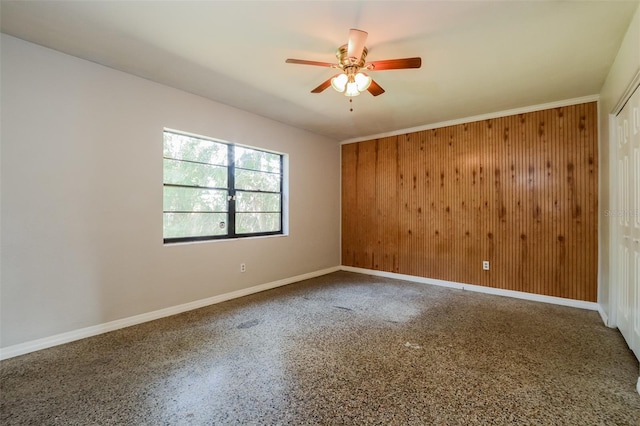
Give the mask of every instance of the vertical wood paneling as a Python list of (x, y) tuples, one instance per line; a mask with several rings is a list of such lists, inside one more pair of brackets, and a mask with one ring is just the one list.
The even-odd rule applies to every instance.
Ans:
[(357, 250), (355, 226), (357, 219), (355, 213), (357, 209), (355, 193), (357, 180), (356, 177), (357, 155), (359, 148), (359, 144), (342, 145), (341, 160), (341, 192), (342, 200), (341, 204), (342, 248), (342, 265), (355, 265), (355, 253)]
[[(554, 194), (554, 209), (555, 232), (557, 236), (557, 243), (556, 247), (557, 253), (556, 261), (554, 266), (556, 277), (554, 294), (562, 294), (562, 290), (566, 282), (566, 271), (567, 247), (568, 239), (564, 232), (564, 223), (563, 218), (565, 206), (564, 179), (564, 173), (565, 167), (563, 159), (565, 154), (558, 149), (555, 149), (553, 157), (553, 168), (555, 177), (552, 183), (555, 189)], [(569, 119), (569, 110), (562, 107), (559, 111), (558, 120), (555, 128), (557, 140), (567, 140), (570, 136), (567, 129), (571, 126)]]
[[(595, 302), (597, 295), (597, 108), (595, 103), (583, 104), (457, 125), (346, 145), (342, 147), (342, 260), (344, 265)], [(482, 271), (482, 260), (491, 261), (491, 271)]]
[[(588, 138), (585, 142), (588, 152), (587, 163), (589, 183), (587, 185), (588, 196), (587, 199), (588, 221), (585, 227), (585, 232), (590, 233), (595, 230), (594, 234), (597, 235), (598, 221), (598, 210), (599, 206), (598, 199), (598, 150), (597, 143), (591, 143), (592, 140), (598, 140), (598, 132), (597, 121), (591, 119), (592, 111), (588, 107), (586, 112), (587, 122), (590, 130)], [(598, 240), (597, 236), (590, 236), (588, 239), (588, 277), (598, 276)], [(592, 286), (586, 287), (589, 293), (585, 300), (597, 300), (598, 289), (597, 284)]]
[[(490, 125), (490, 121), (471, 123), (471, 138), (478, 141), (476, 147), (476, 155), (477, 157), (475, 167), (477, 171), (477, 188), (480, 196), (478, 205), (476, 207), (478, 218), (476, 222), (476, 229), (479, 229), (485, 244), (480, 253), (484, 260), (489, 260), (492, 264), (495, 260), (496, 246), (497, 240), (493, 224), (487, 221), (487, 218), (493, 216), (489, 213), (492, 206), (489, 199), (490, 193), (490, 180), (486, 179), (487, 161), (492, 155), (488, 142), (486, 129)], [(488, 286), (492, 284), (493, 280), (491, 279), (494, 272), (490, 270), (489, 272), (485, 271), (481, 274), (475, 273), (474, 281), (480, 279), (479, 283)]]
[(375, 183), (376, 195), (375, 206), (377, 218), (377, 236), (374, 269), (394, 272), (398, 272), (398, 231), (397, 226), (398, 220), (399, 198), (397, 173), (398, 175), (398, 163), (397, 136), (376, 140), (377, 145), (376, 154), (376, 170)]
[(569, 123), (567, 129), (569, 136), (567, 139), (570, 152), (564, 151), (565, 191), (565, 195), (567, 214), (566, 213), (567, 220), (563, 222), (564, 228), (562, 233), (568, 233), (570, 228), (573, 231), (571, 236), (566, 236), (567, 246), (567, 255), (565, 259), (566, 264), (565, 269), (565, 281), (572, 285), (565, 287), (561, 293), (563, 298), (576, 291), (576, 279), (570, 279), (569, 274), (575, 270), (575, 257), (569, 254), (576, 253), (580, 248), (578, 242), (580, 231), (577, 220), (580, 208), (577, 201), (576, 178), (575, 162), (576, 162), (578, 136), (578, 114), (577, 107), (568, 109)]

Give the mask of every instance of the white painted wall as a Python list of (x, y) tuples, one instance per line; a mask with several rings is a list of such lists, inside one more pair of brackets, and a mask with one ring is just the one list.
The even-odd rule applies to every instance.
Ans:
[[(1, 215), (0, 348), (38, 339), (339, 265), (339, 146), (338, 142), (184, 92), (4, 35), (1, 39)], [(289, 154), (290, 176), (289, 205), (289, 236), (164, 246), (162, 240), (162, 133), (164, 126)], [(239, 273), (239, 263), (247, 263), (247, 273)]]
[(602, 313), (607, 318), (611, 315), (610, 296), (610, 283), (613, 263), (614, 259), (610, 250), (610, 221), (615, 218), (605, 217), (604, 212), (615, 208), (611, 203), (612, 186), (613, 181), (611, 173), (616, 172), (616, 168), (611, 162), (613, 158), (612, 154), (616, 143), (615, 139), (610, 137), (609, 121), (610, 115), (634, 77), (640, 69), (640, 5), (636, 11), (603, 86), (600, 93), (600, 111), (599, 130), (600, 134), (599, 153), (599, 168), (600, 172), (599, 191), (599, 281), (598, 301)]

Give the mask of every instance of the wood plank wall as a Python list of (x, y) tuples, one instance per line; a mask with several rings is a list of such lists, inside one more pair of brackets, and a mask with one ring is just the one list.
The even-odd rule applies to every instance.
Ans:
[[(597, 301), (597, 104), (593, 102), (342, 145), (342, 265), (587, 301)], [(482, 271), (482, 260), (490, 260), (490, 271)]]

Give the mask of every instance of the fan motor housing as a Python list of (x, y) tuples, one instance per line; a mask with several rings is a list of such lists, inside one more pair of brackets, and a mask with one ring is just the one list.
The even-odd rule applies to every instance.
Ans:
[(347, 55), (348, 49), (348, 45), (344, 44), (337, 49), (336, 54), (337, 59), (340, 66), (343, 70), (350, 67), (357, 67), (358, 69), (364, 67), (365, 61), (368, 51), (366, 47), (363, 48), (362, 55), (359, 61), (355, 62), (353, 58), (349, 58)]

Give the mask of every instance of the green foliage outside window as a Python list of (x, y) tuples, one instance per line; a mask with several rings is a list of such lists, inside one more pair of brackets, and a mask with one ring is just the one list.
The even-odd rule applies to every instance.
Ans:
[(164, 221), (163, 232), (165, 243), (206, 239), (233, 238), (244, 236), (282, 234), (283, 155), (169, 131), (164, 131), (164, 174), (163, 207)]

